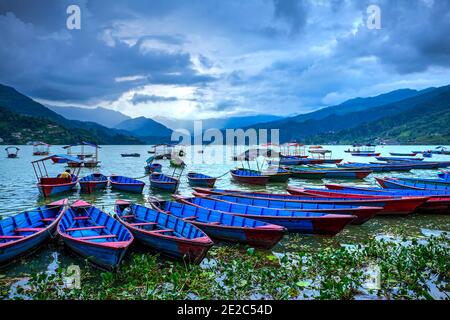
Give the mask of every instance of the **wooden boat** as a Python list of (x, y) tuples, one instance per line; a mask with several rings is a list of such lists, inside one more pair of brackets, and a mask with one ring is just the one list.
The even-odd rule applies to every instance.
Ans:
[(450, 185), (445, 185), (433, 183), (417, 183), (401, 180), (396, 178), (390, 177), (389, 178), (385, 177), (386, 178), (375, 178), (381, 187), (388, 189), (403, 189), (426, 190), (437, 190), (450, 191)]
[(157, 189), (169, 192), (175, 192), (178, 188), (180, 182), (179, 179), (160, 173), (154, 173), (149, 176), (150, 181), (150, 184), (151, 188)]
[(91, 193), (97, 190), (105, 189), (107, 186), (108, 182), (108, 178), (102, 174), (100, 173), (94, 173), (80, 179), (79, 182), (82, 191), (89, 193)]
[(381, 153), (375, 152), (376, 153), (368, 152), (360, 152), (356, 153), (351, 153), (352, 156), (367, 157), (376, 157), (381, 155)]
[(50, 147), (50, 145), (44, 142), (39, 142), (41, 141), (33, 143), (33, 156), (45, 156), (49, 155)]
[(315, 203), (287, 202), (287, 201), (272, 199), (258, 199), (237, 197), (233, 195), (207, 195), (195, 192), (192, 194), (197, 197), (212, 200), (258, 207), (292, 211), (307, 212), (323, 213), (347, 215), (352, 215), (356, 217), (350, 224), (361, 224), (367, 221), (379, 212), (382, 208), (378, 207), (370, 207), (350, 205), (323, 204)]
[(130, 231), (111, 216), (105, 213), (86, 202), (81, 200), (77, 200), (67, 209), (57, 227), (58, 233), (61, 237), (67, 246), (96, 265), (109, 270), (113, 270), (117, 268), (133, 240), (133, 236)]
[(440, 178), (418, 178), (400, 177), (395, 177), (400, 180), (409, 182), (414, 183), (433, 184), (443, 185), (446, 186), (450, 186), (450, 181)]
[(190, 186), (197, 187), (204, 187), (213, 188), (217, 178), (202, 174), (201, 173), (189, 172), (187, 175), (189, 183)]
[(151, 163), (149, 164), (148, 164), (144, 167), (146, 175), (147, 174), (148, 174), (156, 172), (161, 172), (162, 170), (162, 165), (158, 163)]
[(307, 212), (284, 210), (239, 204), (201, 198), (186, 198), (179, 196), (175, 196), (176, 200), (181, 203), (205, 209), (213, 210), (253, 219), (285, 227), (288, 231), (293, 233), (310, 234), (335, 235), (341, 231), (349, 223), (356, 219), (356, 216), (315, 212)]
[(424, 157), (431, 158), (432, 157), (432, 153), (430, 152), (426, 152), (422, 153), (423, 158)]
[(140, 154), (138, 153), (122, 153), (121, 156), (124, 157), (140, 157)]
[(68, 167), (73, 168), (78, 168), (82, 166), (83, 164), (83, 162), (79, 161), (81, 162), (76, 161), (78, 162), (74, 161), (68, 161), (67, 164)]
[(53, 163), (58, 164), (66, 163), (70, 160), (67, 160), (66, 158), (56, 155), (57, 156), (52, 156), (51, 159)]
[(115, 207), (116, 218), (127, 228), (131, 231), (136, 239), (158, 252), (170, 257), (184, 260), (194, 263), (200, 263), (207, 253), (213, 242), (203, 231), (187, 221), (171, 215), (149, 208), (122, 200), (117, 200)]
[(83, 163), (84, 167), (91, 168), (95, 168), (99, 166), (100, 161), (92, 160), (84, 160)]
[[(70, 178), (62, 178), (58, 175), (57, 177), (49, 177), (48, 172), (44, 162), (51, 159), (56, 156), (48, 156), (38, 160), (32, 161), (33, 168), (38, 181), (37, 186), (41, 195), (44, 197), (48, 197), (57, 194), (72, 191), (75, 187), (79, 181), (78, 176), (79, 172), (79, 168), (74, 171)], [(80, 162), (82, 161), (70, 156), (64, 155), (59, 155), (57, 156), (68, 161)]]
[(302, 196), (295, 193), (298, 191), (295, 187), (288, 186), (287, 191), (291, 194), (279, 194), (259, 192), (246, 192), (235, 190), (207, 189), (208, 188), (194, 188), (194, 190), (200, 193), (224, 195), (233, 195), (237, 197), (261, 199), (273, 199), (292, 202), (324, 204), (351, 205), (359, 206), (380, 207), (384, 208), (378, 214), (389, 215), (393, 214), (398, 215), (409, 214), (413, 212), (421, 205), (426, 202), (429, 198), (425, 197), (407, 197), (400, 199), (391, 199), (387, 198), (373, 199), (357, 199), (359, 198), (351, 199), (315, 197)]
[(332, 168), (328, 169), (322, 168), (312, 168), (314, 167), (306, 168), (284, 167), (289, 171), (293, 177), (304, 179), (320, 179), (327, 178), (350, 179), (363, 179), (373, 172), (371, 170), (353, 169), (348, 169)]
[(18, 153), (20, 149), (17, 147), (13, 146), (9, 146), (5, 148), (5, 150), (7, 153), (7, 158), (16, 158), (18, 157)]
[(172, 215), (190, 222), (202, 230), (212, 238), (233, 242), (243, 243), (255, 247), (269, 249), (276, 245), (282, 238), (286, 231), (284, 227), (267, 223), (260, 221), (229, 214), (214, 210), (206, 209), (180, 203), (167, 201), (161, 202), (150, 202), (153, 208), (159, 211), (167, 213), (168, 212)]
[(271, 182), (278, 182), (280, 183), (287, 182), (291, 175), (291, 173), (287, 170), (286, 169), (274, 166), (271, 166), (266, 169), (261, 171), (243, 168), (238, 168), (238, 170), (246, 170), (252, 172), (258, 173), (264, 176), (268, 176), (268, 181)]
[(385, 162), (391, 161), (395, 162), (404, 161), (421, 161), (425, 160), (423, 158), (409, 157), (376, 157), (377, 160), (382, 161), (387, 161)]
[(390, 152), (390, 155), (393, 156), (408, 157), (415, 157), (417, 153), (413, 152), (407, 153), (402, 153)]
[(336, 165), (340, 168), (355, 169), (363, 169), (370, 170), (374, 172), (378, 172), (399, 171), (409, 171), (413, 169), (413, 165), (397, 163), (392, 164), (382, 163), (375, 163), (373, 162), (369, 163), (365, 163), (347, 162), (349, 163), (340, 164)]
[(0, 220), (0, 265), (8, 262), (24, 254), (30, 253), (54, 234), (58, 223), (66, 209), (67, 199), (54, 202), (47, 205), (25, 211), (10, 217), (6, 217)]
[(233, 169), (235, 170), (230, 170), (231, 175), (233, 179), (237, 182), (241, 183), (259, 185), (265, 185), (269, 182), (269, 177), (258, 172), (251, 171), (247, 170)]
[(142, 193), (142, 191), (145, 185), (145, 183), (141, 181), (127, 177), (115, 175), (109, 176), (109, 180), (112, 188), (118, 190), (133, 193)]
[[(393, 198), (412, 197), (429, 197), (429, 200), (422, 205), (418, 207), (418, 211), (422, 213), (446, 214), (450, 213), (450, 192), (439, 192), (432, 190), (420, 190), (398, 189), (366, 188), (335, 185), (326, 185), (326, 187), (331, 189), (308, 188), (304, 188), (304, 195), (311, 196), (336, 197), (347, 198), (382, 198), (389, 197)], [(343, 188), (341, 189), (332, 189), (334, 188)]]

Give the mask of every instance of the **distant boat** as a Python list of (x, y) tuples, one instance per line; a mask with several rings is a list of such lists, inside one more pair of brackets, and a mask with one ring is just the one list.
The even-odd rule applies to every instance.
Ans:
[(91, 193), (97, 190), (105, 189), (107, 186), (108, 182), (108, 178), (102, 174), (100, 173), (94, 173), (80, 179), (79, 183), (80, 183), (81, 190), (88, 193)]
[(117, 268), (134, 238), (130, 231), (111, 216), (96, 208), (90, 204), (81, 200), (76, 200), (64, 214), (57, 228), (59, 234), (67, 246), (93, 263), (101, 267), (109, 270), (113, 270)]
[(5, 150), (7, 153), (7, 158), (16, 158), (18, 157), (18, 153), (20, 149), (18, 147), (14, 146), (9, 146), (5, 148)]
[(413, 157), (416, 156), (417, 153), (413, 152), (409, 153), (400, 153), (390, 152), (390, 155), (393, 156), (404, 156), (408, 157), (409, 156)]
[(109, 177), (109, 178), (111, 185), (112, 188), (118, 190), (133, 193), (142, 193), (145, 183), (141, 181), (131, 178), (123, 176), (113, 175)]
[(6, 217), (0, 220), (0, 264), (10, 261), (24, 254), (30, 253), (46, 240), (54, 235), (57, 225), (66, 209), (67, 198), (50, 204), (33, 209), (25, 211), (10, 217)]
[(189, 222), (172, 215), (168, 214), (149, 208), (122, 200), (117, 200), (115, 208), (116, 217), (123, 225), (131, 231), (136, 239), (153, 249), (163, 254), (173, 258), (185, 260), (194, 263), (200, 263), (203, 259), (211, 246), (213, 245), (213, 241), (201, 230)]
[(140, 157), (140, 154), (138, 153), (122, 153), (121, 156), (124, 157)]
[(44, 142), (39, 141), (34, 143), (33, 144), (33, 156), (45, 156), (49, 155), (49, 151), (50, 145)]

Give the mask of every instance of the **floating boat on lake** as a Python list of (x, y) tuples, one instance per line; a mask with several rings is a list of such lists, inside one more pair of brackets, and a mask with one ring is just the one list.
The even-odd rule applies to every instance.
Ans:
[(216, 210), (212, 210), (170, 201), (164, 201), (162, 202), (150, 202), (153, 208), (162, 212), (168, 212), (172, 215), (190, 222), (201, 229), (212, 238), (228, 241), (241, 243), (256, 247), (269, 249), (276, 245), (282, 238), (286, 231), (284, 227), (267, 223), (260, 221), (221, 212)]
[(117, 268), (133, 240), (133, 234), (117, 220), (86, 202), (81, 200), (77, 200), (67, 209), (59, 223), (57, 229), (59, 234), (67, 246), (77, 253), (86, 258), (93, 263), (101, 267), (109, 270), (113, 270)]
[(149, 164), (144, 167), (146, 175), (147, 174), (158, 172), (161, 172), (162, 170), (162, 165), (158, 163), (152, 163), (150, 164)]
[(179, 203), (195, 206), (201, 208), (219, 211), (253, 219), (285, 227), (290, 232), (306, 234), (311, 234), (334, 235), (340, 232), (349, 223), (356, 219), (357, 216), (314, 212), (306, 212), (274, 209), (226, 202), (201, 198), (186, 198), (179, 196), (174, 197)]
[(433, 184), (443, 185), (446, 186), (450, 186), (450, 181), (440, 178), (419, 178), (401, 177), (394, 177), (400, 180), (414, 183)]
[(291, 175), (291, 173), (287, 170), (286, 169), (274, 166), (271, 166), (264, 170), (255, 170), (243, 168), (239, 168), (238, 170), (245, 170), (253, 172), (258, 173), (264, 176), (268, 176), (268, 181), (271, 182), (278, 182), (280, 183), (288, 181)]
[(393, 156), (408, 157), (412, 157), (416, 156), (417, 153), (415, 152), (406, 153), (402, 153), (390, 152), (390, 155)]
[(376, 163), (373, 162), (369, 163), (365, 163), (347, 162), (349, 163), (340, 164), (336, 165), (340, 168), (344, 168), (363, 169), (370, 170), (376, 172), (401, 171), (409, 171), (413, 169), (413, 165), (403, 164), (398, 164)]
[(50, 237), (55, 233), (56, 227), (66, 209), (67, 199), (56, 201), (44, 206), (22, 212), (13, 216), (3, 218), (0, 222), (0, 264), (10, 261), (24, 254), (30, 253)]
[(200, 263), (207, 253), (213, 242), (203, 231), (189, 222), (172, 215), (167, 214), (156, 210), (122, 200), (117, 200), (115, 207), (116, 218), (127, 228), (132, 232), (135, 238), (152, 249), (172, 258), (185, 260), (194, 263)]
[(416, 182), (418, 183), (406, 181), (391, 177), (386, 177), (384, 178), (375, 178), (381, 187), (388, 189), (403, 189), (426, 190), (437, 190), (450, 191), (450, 185), (445, 185), (434, 183)]
[(121, 156), (124, 157), (140, 157), (140, 154), (138, 153), (122, 153)]
[[(291, 212), (300, 212), (306, 214), (306, 217), (309, 217), (309, 213), (313, 213), (354, 216), (356, 218), (350, 222), (353, 224), (361, 224), (373, 217), (373, 216), (382, 209), (378, 207), (364, 207), (327, 204), (294, 203), (290, 203), (277, 200), (266, 200), (242, 198), (225, 195), (203, 195), (195, 193), (193, 194), (199, 197), (186, 200), (200, 206), (220, 211), (236, 213), (255, 219), (262, 215), (277, 216), (281, 215), (283, 220), (290, 216), (296, 216), (297, 214)], [(284, 226), (290, 231), (290, 226), (283, 224), (274, 221), (268, 222)], [(317, 231), (323, 227), (323, 224), (318, 224), (316, 229), (317, 233), (330, 231)], [(300, 218), (297, 220), (304, 220), (308, 218)], [(331, 225), (326, 224), (327, 228)]]
[(109, 177), (109, 178), (111, 185), (112, 188), (118, 190), (133, 193), (142, 193), (142, 191), (145, 185), (145, 183), (141, 181), (131, 178), (122, 176), (114, 175), (113, 175)]
[(82, 161), (72, 156), (62, 155), (52, 155), (38, 160), (32, 161), (33, 168), (38, 181), (37, 186), (41, 195), (45, 197), (52, 196), (59, 193), (68, 192), (74, 189), (78, 182), (79, 168), (74, 171), (70, 178), (62, 178), (58, 175), (57, 177), (49, 177), (47, 169), (45, 163), (45, 161), (52, 159), (56, 156), (63, 159), (67, 161), (78, 162)]
[(189, 183), (190, 186), (197, 187), (204, 187), (213, 188), (217, 178), (209, 176), (204, 174), (192, 172), (189, 172), (187, 175)]
[(7, 154), (7, 158), (16, 158), (18, 157), (18, 153), (20, 149), (21, 148), (19, 148), (15, 146), (9, 146), (5, 148), (5, 150)]
[(151, 188), (157, 189), (169, 192), (175, 192), (178, 188), (180, 182), (178, 178), (173, 177), (166, 175), (165, 174), (156, 172), (157, 173), (152, 173), (149, 178), (150, 180), (150, 184)]
[(80, 179), (79, 182), (82, 191), (89, 193), (91, 193), (97, 190), (105, 189), (107, 186), (108, 182), (108, 178), (102, 174), (100, 173), (94, 173)]
[(284, 168), (291, 173), (292, 177), (304, 179), (320, 179), (327, 178), (350, 179), (363, 179), (373, 172), (370, 170), (354, 169), (350, 169), (330, 168), (329, 169), (323, 168), (316, 168), (312, 167), (308, 168), (286, 167)]
[(39, 141), (33, 143), (33, 156), (45, 156), (49, 155), (50, 147), (50, 145), (44, 142)]
[(205, 188), (194, 188), (195, 191), (206, 194), (229, 195), (233, 195), (237, 197), (261, 199), (273, 199), (292, 202), (306, 203), (348, 205), (360, 206), (379, 207), (383, 208), (378, 214), (393, 214), (398, 215), (409, 214), (413, 212), (421, 205), (427, 201), (428, 197), (407, 197), (400, 199), (388, 199), (390, 198), (376, 199), (357, 198), (351, 199), (333, 198), (315, 197), (311, 197), (296, 195), (297, 188), (289, 186), (287, 189), (290, 194), (279, 194), (259, 192), (248, 192), (236, 190), (209, 189)]
[(383, 161), (387, 162), (391, 161), (396, 162), (411, 161), (415, 162), (417, 161), (421, 161), (425, 160), (423, 158), (409, 157), (378, 157), (377, 155), (376, 159), (379, 161)]
[[(439, 164), (435, 162), (428, 162), (422, 161), (424, 162), (418, 161), (387, 161), (387, 164), (399, 165), (398, 164), (409, 166), (413, 169), (422, 169), (420, 170), (429, 169), (435, 169), (439, 168)], [(376, 164), (379, 162), (370, 162), (370, 164)]]
[(376, 157), (381, 155), (381, 153), (364, 152), (361, 152), (357, 153), (351, 153), (352, 156), (367, 157)]
[(442, 171), (442, 172), (438, 174), (438, 177), (447, 181), (450, 181), (450, 171)]
[(232, 194), (228, 195), (221, 195), (205, 194), (194, 192), (194, 196), (202, 198), (248, 205), (282, 210), (328, 213), (339, 214), (353, 215), (357, 217), (352, 223), (359, 224), (365, 222), (382, 209), (378, 207), (372, 207), (352, 205), (342, 204), (332, 204), (295, 202), (266, 198), (261, 198), (239, 197)]
[(265, 175), (263, 175), (259, 172), (248, 170), (234, 169), (236, 170), (230, 170), (231, 175), (233, 179), (237, 182), (241, 183), (259, 185), (265, 185), (269, 182), (269, 177)]

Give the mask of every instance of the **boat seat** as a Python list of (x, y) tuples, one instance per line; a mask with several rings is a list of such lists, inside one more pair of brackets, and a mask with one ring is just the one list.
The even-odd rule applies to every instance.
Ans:
[(209, 222), (206, 224), (215, 225), (220, 225), (220, 222)]
[(126, 219), (135, 217), (135, 215), (124, 215), (122, 216), (121, 217), (121, 218), (125, 218)]
[(116, 235), (101, 235), (97, 236), (90, 236), (82, 237), (78, 237), (75, 239), (82, 240), (89, 240), (100, 239), (111, 238), (115, 238), (118, 236)]
[(43, 228), (17, 228), (13, 230), (16, 232), (37, 232), (45, 229)]
[(86, 220), (90, 218), (89, 216), (77, 216), (79, 217), (75, 217), (72, 219), (76, 221), (77, 220)]
[(7, 235), (2, 235), (1, 234), (0, 239), (18, 239), (25, 238), (25, 236), (19, 236), (17, 235), (13, 236)]
[(132, 223), (129, 225), (134, 226), (140, 226), (153, 225), (157, 225), (157, 223), (155, 222), (141, 222), (139, 223)]
[(191, 216), (187, 217), (183, 218), (183, 219), (188, 220), (193, 220), (199, 218), (196, 216)]
[(40, 219), (40, 221), (45, 222), (50, 222), (55, 221), (55, 218), (42, 218), (44, 219)]
[(175, 231), (172, 229), (161, 229), (157, 230), (153, 230), (150, 232), (156, 233), (160, 233), (171, 232)]
[(75, 231), (89, 230), (98, 229), (103, 229), (107, 227), (105, 226), (89, 226), (85, 227), (69, 228), (65, 230), (66, 232)]

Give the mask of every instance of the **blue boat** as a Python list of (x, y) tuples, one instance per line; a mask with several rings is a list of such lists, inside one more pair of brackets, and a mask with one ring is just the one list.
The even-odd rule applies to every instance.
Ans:
[(108, 178), (102, 174), (100, 173), (94, 173), (80, 179), (79, 181), (81, 189), (81, 191), (89, 193), (91, 193), (97, 190), (101, 190), (106, 188), (108, 183)]
[[(186, 198), (178, 196), (175, 199), (181, 203), (188, 205), (192, 205), (197, 207), (219, 211), (270, 223), (285, 227), (290, 232), (305, 234), (313, 234), (334, 235), (338, 233), (348, 224), (358, 218), (352, 215), (330, 214), (332, 213), (285, 210), (228, 202), (220, 200), (201, 198)], [(374, 214), (380, 210), (375, 208)]]
[(292, 202), (273, 199), (261, 199), (240, 197), (236, 197), (232, 195), (211, 195), (199, 194), (194, 192), (195, 196), (206, 199), (255, 207), (264, 208), (287, 211), (308, 212), (335, 214), (352, 215), (356, 217), (352, 222), (352, 224), (362, 224), (371, 218), (380, 211), (380, 207), (373, 207), (352, 205), (338, 204), (307, 203), (299, 202)]
[(252, 219), (242, 217), (214, 210), (206, 209), (180, 203), (169, 201), (162, 202), (151, 202), (152, 207), (157, 210), (164, 212), (170, 212), (170, 214), (188, 221), (198, 227), (211, 237), (217, 239), (233, 242), (243, 243), (255, 247), (270, 249), (280, 241), (287, 230), (283, 227)]
[(450, 186), (446, 185), (431, 183), (417, 183), (405, 181), (399, 179), (393, 178), (376, 178), (377, 182), (379, 183), (381, 187), (388, 189), (404, 189), (427, 190), (435, 190), (450, 191)]
[(401, 171), (409, 171), (414, 168), (413, 167), (412, 165), (399, 163), (399, 164), (376, 163), (373, 162), (369, 163), (364, 163), (348, 162), (350, 163), (338, 164), (337, 165), (338, 167), (343, 168), (355, 168), (359, 169), (361, 168), (374, 171), (375, 172)]
[[(327, 191), (348, 193), (361, 194), (375, 194), (379, 195), (392, 194), (402, 196), (422, 196), (441, 197), (445, 197), (450, 196), (450, 192), (446, 192), (445, 190), (424, 190), (402, 189), (388, 189), (377, 187), (366, 187), (354, 186), (335, 184), (326, 184)], [(318, 188), (312, 188), (308, 187), (304, 190), (319, 190)], [(325, 189), (320, 189), (321, 190)]]
[(447, 181), (450, 181), (450, 171), (442, 171), (442, 172), (438, 174), (438, 177)]
[(421, 161), (425, 160), (423, 158), (409, 157), (393, 157), (377, 156), (376, 159), (380, 161), (392, 161), (396, 162), (409, 161)]
[(187, 175), (189, 183), (190, 186), (197, 187), (204, 187), (213, 188), (217, 179), (217, 178), (209, 176), (204, 174), (192, 172), (189, 172)]
[(111, 185), (112, 188), (118, 190), (133, 193), (142, 193), (142, 191), (145, 185), (145, 183), (141, 181), (127, 177), (113, 175), (109, 177), (109, 178)]
[(150, 184), (151, 188), (157, 189), (169, 192), (175, 192), (177, 189), (179, 185), (179, 179), (172, 177), (166, 175), (161, 173), (154, 173), (149, 176), (150, 181)]
[(134, 238), (131, 232), (118, 221), (111, 216), (105, 213), (86, 202), (81, 200), (77, 200), (67, 209), (59, 223), (57, 229), (65, 244), (75, 252), (86, 258), (94, 264), (102, 268), (109, 270), (116, 270)]
[(136, 239), (158, 252), (173, 258), (185, 260), (192, 263), (200, 263), (207, 253), (213, 242), (204, 232), (192, 224), (174, 216), (149, 208), (122, 200), (117, 200), (115, 207), (116, 218), (127, 228), (131, 231)]
[(436, 178), (418, 178), (400, 177), (395, 177), (400, 180), (409, 182), (414, 183), (433, 184), (443, 185), (446, 186), (450, 186), (450, 181), (444, 180), (446, 179)]
[(67, 198), (35, 209), (25, 211), (13, 216), (0, 220), (0, 264), (10, 261), (24, 254), (30, 253), (55, 233), (56, 227), (66, 209)]

